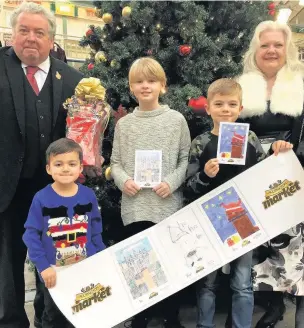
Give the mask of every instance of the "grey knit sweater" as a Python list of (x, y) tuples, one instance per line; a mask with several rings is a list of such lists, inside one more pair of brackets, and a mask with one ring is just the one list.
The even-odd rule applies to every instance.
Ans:
[(138, 192), (136, 196), (130, 197), (124, 194), (122, 196), (121, 213), (124, 225), (139, 221), (150, 221), (157, 223), (161, 221), (174, 213), (182, 207), (182, 194), (179, 188), (184, 181), (188, 162), (188, 158), (191, 141), (187, 123), (183, 115), (165, 105), (157, 109), (150, 111), (140, 111), (138, 107), (133, 112), (120, 119), (117, 124), (115, 130), (114, 141), (111, 160), (111, 173), (118, 188), (122, 190), (125, 182), (130, 178), (134, 179), (135, 154), (135, 150), (162, 150), (162, 181), (169, 183), (172, 194), (168, 197), (164, 199), (158, 196), (150, 189), (143, 189)]

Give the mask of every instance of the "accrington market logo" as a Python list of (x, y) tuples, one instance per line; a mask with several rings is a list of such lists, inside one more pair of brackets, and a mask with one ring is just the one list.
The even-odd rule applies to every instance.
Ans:
[(283, 182), (281, 179), (269, 186), (269, 190), (265, 191), (265, 199), (262, 203), (264, 207), (264, 209), (267, 209), (274, 205), (278, 202), (282, 201), (285, 198), (293, 196), (297, 191), (301, 189), (299, 181), (295, 181), (293, 182), (286, 179)]
[(111, 287), (109, 286), (105, 287), (99, 283), (97, 284), (89, 284), (91, 285), (81, 289), (81, 293), (77, 294), (76, 296), (75, 303), (72, 307), (73, 313), (74, 314), (83, 310), (88, 307), (89, 307), (95, 303), (101, 302), (105, 299), (111, 295)]

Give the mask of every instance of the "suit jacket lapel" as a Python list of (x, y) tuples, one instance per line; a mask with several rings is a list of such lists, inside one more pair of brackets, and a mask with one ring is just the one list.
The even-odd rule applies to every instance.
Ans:
[(9, 48), (4, 57), (5, 65), (7, 74), (11, 89), (15, 109), (18, 122), (23, 139), (25, 138), (25, 108), (23, 91), (24, 89), (24, 73), (20, 61), (14, 52), (13, 48)]
[(51, 72), (52, 76), (53, 94), (53, 126), (54, 128), (57, 120), (58, 112), (62, 103), (62, 89), (63, 81), (62, 70), (60, 66), (59, 68), (54, 58), (50, 57), (51, 59)]

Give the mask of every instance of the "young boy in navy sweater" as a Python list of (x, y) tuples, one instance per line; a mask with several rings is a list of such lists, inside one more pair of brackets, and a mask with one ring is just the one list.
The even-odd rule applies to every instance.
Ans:
[(83, 156), (81, 147), (73, 140), (62, 138), (52, 143), (46, 151), (47, 173), (52, 176), (54, 182), (38, 192), (34, 197), (25, 226), (26, 230), (24, 234), (23, 239), (28, 249), (29, 257), (36, 267), (44, 284), (44, 297), (45, 307), (42, 318), (42, 328), (59, 327), (63, 328), (72, 326), (61, 313), (53, 301), (48, 290), (56, 285), (56, 270), (69, 266), (97, 253), (105, 248), (101, 237), (102, 227), (101, 217), (96, 197), (91, 189), (80, 184), (75, 183), (83, 169), (82, 162)]

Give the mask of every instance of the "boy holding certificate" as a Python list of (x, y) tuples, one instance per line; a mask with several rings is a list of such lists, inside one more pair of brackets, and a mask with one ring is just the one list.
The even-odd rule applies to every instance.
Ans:
[[(120, 119), (116, 126), (111, 161), (111, 173), (117, 186), (122, 192), (121, 214), (125, 229), (124, 239), (151, 227), (174, 213), (182, 207), (183, 197), (180, 187), (184, 181), (188, 162), (188, 157), (191, 141), (187, 123), (183, 115), (167, 106), (159, 104), (159, 96), (166, 92), (166, 75), (161, 65), (154, 59), (146, 57), (137, 60), (132, 64), (129, 74), (129, 83), (131, 92), (137, 99), (139, 106), (131, 113)], [(165, 313), (165, 328), (177, 328), (182, 327), (178, 320), (178, 309), (179, 303), (171, 301), (162, 307)], [(131, 324), (131, 328), (146, 328), (148, 323), (148, 313), (144, 311), (135, 317)]]
[[(222, 137), (220, 127), (225, 123), (235, 123), (242, 109), (242, 92), (241, 87), (236, 81), (229, 79), (221, 79), (212, 83), (208, 90), (208, 99), (207, 112), (211, 117), (213, 121), (213, 129), (204, 133), (193, 140), (190, 151), (189, 163), (187, 173), (186, 191), (190, 194), (200, 197), (236, 176), (266, 157), (259, 140), (253, 132), (249, 131), (247, 138), (247, 148), (244, 165), (220, 165), (217, 156), (219, 143), (218, 139)], [(231, 263), (232, 273), (231, 272), (230, 284), (232, 291), (232, 327), (237, 328), (251, 328), (251, 323), (254, 303), (251, 278), (252, 252), (248, 252)], [(197, 284), (198, 304), (198, 317), (197, 328), (215, 327), (213, 322), (215, 310), (215, 293), (217, 285), (217, 270), (199, 281)], [(292, 148), (291, 143), (280, 140), (273, 143), (272, 150), (275, 154)]]

